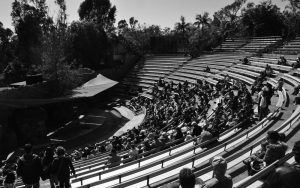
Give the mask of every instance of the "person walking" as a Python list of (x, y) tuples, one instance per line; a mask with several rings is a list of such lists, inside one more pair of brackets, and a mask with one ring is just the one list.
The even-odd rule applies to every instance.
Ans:
[(53, 177), (52, 172), (51, 174), (51, 169), (52, 163), (54, 159), (54, 152), (52, 148), (51, 147), (47, 147), (45, 151), (44, 155), (42, 159), (42, 169), (43, 167), (42, 175), (41, 177), (44, 181), (49, 179), (50, 185), (51, 188), (55, 188)]
[(57, 156), (53, 161), (51, 169), (53, 175), (56, 182), (57, 183), (58, 183), (60, 188), (69, 188), (70, 186), (70, 172), (74, 175), (76, 175), (75, 172), (71, 159), (69, 157), (65, 156), (65, 149), (62, 147), (60, 146), (56, 148), (56, 152)]
[(17, 175), (21, 177), (22, 180), (25, 185), (25, 188), (39, 188), (40, 186), (39, 182), (42, 171), (42, 165), (40, 157), (32, 153), (32, 145), (30, 144), (26, 144), (24, 147), (25, 154), (18, 160), (17, 171)]

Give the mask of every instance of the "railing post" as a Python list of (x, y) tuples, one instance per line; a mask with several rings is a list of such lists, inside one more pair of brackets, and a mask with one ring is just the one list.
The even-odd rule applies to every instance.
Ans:
[(196, 154), (196, 146), (194, 146), (193, 153)]
[(192, 168), (194, 168), (195, 158), (195, 156), (192, 160)]
[(99, 172), (99, 180), (101, 180), (101, 172)]
[(162, 160), (161, 163), (161, 168), (165, 168), (163, 167), (164, 161), (164, 160)]
[(121, 184), (121, 175), (119, 175), (119, 184)]
[(147, 186), (149, 186), (149, 182), (150, 176), (148, 174), (147, 179)]
[(172, 148), (169, 148), (169, 156), (171, 156), (171, 154)]
[(225, 143), (224, 150), (225, 151), (226, 151), (227, 143)]
[(247, 131), (246, 138), (249, 138), (249, 128)]
[(141, 160), (140, 158), (138, 161), (138, 168), (140, 168), (140, 164)]
[(253, 146), (251, 146), (250, 151), (250, 157), (252, 154), (253, 150)]
[(84, 179), (80, 178), (81, 186), (83, 185), (83, 180)]

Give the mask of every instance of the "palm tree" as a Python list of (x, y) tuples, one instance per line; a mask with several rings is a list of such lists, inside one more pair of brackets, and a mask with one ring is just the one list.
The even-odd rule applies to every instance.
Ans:
[(175, 25), (175, 30), (180, 33), (182, 34), (182, 38), (184, 39), (185, 38), (187, 29), (190, 24), (188, 23), (186, 23), (185, 18), (186, 17), (181, 16), (180, 18), (180, 22), (177, 22)]
[(208, 12), (204, 12), (204, 14), (202, 15), (200, 14), (196, 15), (196, 19), (195, 17), (196, 22), (194, 22), (194, 24), (199, 30), (201, 27), (202, 32), (205, 26), (209, 26), (211, 21), (210, 17), (209, 19), (209, 14)]
[(187, 49), (188, 41), (186, 33), (188, 29), (188, 28), (190, 25), (191, 24), (187, 23), (186, 24), (185, 17), (181, 16), (180, 18), (180, 22), (177, 22), (175, 25), (175, 31), (181, 34), (181, 40), (183, 43), (183, 47), (186, 54)]
[(138, 20), (137, 20), (133, 17), (131, 17), (129, 20), (129, 22), (131, 29), (135, 29), (137, 22), (138, 24)]

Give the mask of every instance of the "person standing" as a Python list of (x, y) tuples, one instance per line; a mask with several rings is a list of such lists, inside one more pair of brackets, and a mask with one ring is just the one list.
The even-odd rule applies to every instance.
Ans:
[(268, 115), (268, 108), (267, 97), (267, 93), (264, 89), (263, 91), (259, 93), (258, 106), (259, 121), (261, 120)]
[(75, 170), (72, 163), (70, 158), (66, 156), (65, 155), (65, 149), (62, 147), (60, 146), (56, 148), (56, 152), (57, 156), (53, 161), (51, 169), (52, 173), (57, 180), (60, 188), (69, 188), (70, 186), (70, 170), (72, 174), (75, 175)]
[(26, 144), (24, 147), (25, 154), (18, 160), (17, 171), (17, 175), (20, 176), (22, 180), (25, 185), (25, 188), (38, 188), (40, 187), (39, 182), (42, 171), (42, 166), (41, 159), (36, 155), (32, 153), (32, 145), (30, 144)]
[(117, 155), (117, 151), (114, 149), (112, 149), (110, 156), (108, 159), (107, 163), (105, 163), (109, 166), (107, 167), (110, 168), (115, 167), (120, 165), (121, 161), (121, 157)]
[(43, 179), (41, 180), (45, 180), (49, 179), (51, 188), (55, 188), (53, 177), (51, 171), (51, 166), (54, 159), (54, 152), (52, 148), (51, 147), (47, 147), (45, 151), (44, 155), (42, 159), (42, 166), (43, 170), (41, 178)]

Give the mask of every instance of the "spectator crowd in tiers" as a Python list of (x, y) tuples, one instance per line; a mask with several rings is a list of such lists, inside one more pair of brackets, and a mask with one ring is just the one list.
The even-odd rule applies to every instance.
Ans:
[[(146, 121), (138, 127), (134, 128), (119, 136), (115, 136), (104, 142), (81, 149), (76, 150), (71, 154), (75, 160), (87, 157), (97, 153), (111, 152), (111, 155), (117, 160), (113, 160), (116, 164), (111, 165), (111, 159), (108, 162), (109, 167), (117, 165), (121, 162), (115, 154), (122, 151), (129, 151), (121, 157), (127, 162), (131, 161), (140, 157), (144, 157), (150, 154), (163, 149), (172, 145), (171, 143), (176, 144), (195, 138), (198, 144), (202, 143), (218, 135), (228, 129), (236, 125), (244, 126), (251, 118), (253, 114), (253, 105), (251, 95), (244, 84), (226, 78), (218, 83), (214, 86), (205, 81), (198, 80), (194, 85), (186, 82), (175, 85), (173, 82), (168, 82), (162, 79), (155, 83), (151, 92), (153, 98), (151, 99), (142, 96), (134, 97), (129, 101), (129, 105), (134, 107), (143, 106), (147, 109), (147, 114)], [(213, 111), (209, 116), (207, 115), (210, 108), (210, 101), (215, 100), (217, 104)]]
[[(61, 187), (70, 187), (70, 174), (76, 174), (71, 160), (76, 160), (88, 158), (99, 153), (109, 152), (110, 154), (106, 164), (106, 168), (111, 168), (136, 159), (150, 155), (153, 152), (159, 151), (175, 144), (194, 139), (196, 144), (200, 144), (213, 138), (232, 127), (237, 126), (244, 127), (250, 122), (253, 115), (253, 103), (251, 94), (243, 83), (230, 79), (227, 76), (214, 86), (205, 81), (197, 80), (197, 82), (192, 84), (187, 82), (175, 84), (161, 79), (153, 86), (151, 93), (154, 98), (150, 99), (142, 96), (134, 97), (127, 103), (135, 109), (139, 109), (143, 105), (147, 110), (147, 114), (145, 122), (140, 126), (127, 131), (122, 135), (113, 137), (106, 141), (75, 150), (68, 156), (62, 146), (55, 149), (48, 147), (40, 157), (32, 153), (32, 146), (27, 144), (24, 148), (24, 155), (20, 157), (17, 163), (10, 161), (6, 161), (1, 172), (4, 178), (3, 184), (5, 188), (14, 187), (18, 176), (26, 186), (35, 188), (39, 187), (39, 179), (45, 180), (49, 179), (51, 188), (57, 184)], [(274, 131), (269, 131), (265, 140), (261, 145), (261, 149), (247, 160), (244, 161), (248, 168), (249, 174), (251, 175), (284, 156), (288, 146), (284, 142), (285, 136)], [(208, 181), (204, 182), (193, 174), (192, 170), (184, 168), (179, 172), (179, 184), (167, 184), (166, 187), (204, 187), (208, 188), (227, 187), (232, 187), (232, 180), (230, 176), (226, 174), (227, 166), (226, 160), (222, 157), (216, 156), (211, 161), (214, 177)], [(264, 116), (267, 110), (271, 98), (273, 94), (272, 87), (264, 82), (264, 77), (259, 77), (255, 86), (261, 89), (253, 89), (259, 91), (258, 98), (259, 110), (261, 114), (260, 119)], [(117, 154), (122, 151), (127, 151), (122, 157)], [(211, 107), (212, 102), (216, 104), (214, 108)], [(271, 184), (274, 179), (270, 179), (268, 183)], [(289, 173), (290, 169), (283, 172)], [(266, 106), (260, 105), (266, 102)]]
[[(85, 159), (97, 154), (102, 153), (109, 152), (110, 154), (106, 164), (107, 169), (113, 167), (120, 165), (122, 158), (124, 163), (143, 157), (147, 156), (153, 153), (182, 142), (194, 139), (197, 145), (212, 139), (231, 127), (238, 126), (242, 127), (248, 125), (253, 114), (253, 104), (251, 95), (244, 84), (238, 81), (232, 80), (227, 77), (225, 79), (218, 82), (215, 86), (205, 81), (197, 80), (197, 82), (192, 84), (187, 82), (175, 84), (161, 79), (153, 86), (151, 93), (154, 98), (150, 99), (142, 96), (132, 98), (127, 104), (138, 110), (143, 105), (147, 110), (147, 114), (146, 119), (143, 124), (136, 128), (134, 128), (119, 136), (114, 136), (109, 140), (74, 150), (70, 155), (71, 160)], [(27, 182), (26, 178), (27, 174), (19, 170), (22, 161), (31, 160), (42, 166), (36, 167), (45, 171), (51, 165), (51, 171), (47, 170), (47, 174), (41, 174), (43, 179), (50, 179), (51, 186), (55, 183), (52, 174), (58, 171), (62, 171), (59, 160), (62, 156), (66, 156), (65, 152), (64, 148), (57, 148), (54, 157), (54, 150), (51, 148), (47, 148), (40, 163), (40, 158), (32, 154), (31, 149), (25, 148), (25, 153), (14, 167), (18, 176), (22, 178), (24, 184), (31, 184), (37, 187), (37, 179)], [(70, 171), (74, 174), (74, 169), (69, 158), (65, 157), (64, 161), (66, 166), (64, 172)], [(68, 172), (67, 178), (59, 179), (62, 188), (67, 186), (70, 176)], [(13, 175), (9, 173), (3, 173), (7, 179)], [(120, 156), (117, 154), (122, 151), (127, 151), (124, 155)], [(211, 107), (215, 103), (215, 107)]]
[[(175, 183), (170, 183), (163, 186), (163, 188), (232, 188), (233, 184), (232, 177), (226, 173), (227, 169), (227, 164), (226, 159), (220, 156), (216, 156), (211, 159), (211, 165), (214, 177), (205, 182), (201, 178), (197, 178), (193, 172), (192, 169), (186, 168), (181, 169), (178, 176), (179, 181)], [(284, 134), (280, 134), (275, 131), (269, 131), (266, 136), (266, 140), (261, 143), (261, 149), (254, 154), (248, 159), (243, 162), (248, 166), (249, 175), (253, 175), (267, 166), (284, 157), (287, 150), (287, 146), (284, 142), (285, 138)], [(296, 141), (292, 151), (294, 155), (295, 162), (289, 165), (285, 164), (279, 167), (269, 174), (265, 179), (262, 185), (258, 186), (260, 188), (294, 188), (299, 187), (300, 169), (300, 141)]]

